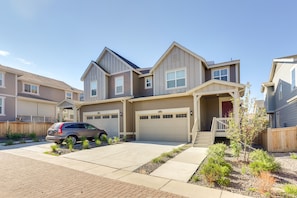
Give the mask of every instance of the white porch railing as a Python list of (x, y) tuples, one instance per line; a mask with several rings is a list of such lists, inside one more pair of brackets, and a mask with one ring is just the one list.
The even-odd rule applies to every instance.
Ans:
[(198, 133), (198, 126), (199, 122), (198, 124), (198, 119), (196, 119), (192, 128), (192, 146), (193, 146), (196, 140)]
[(211, 128), (212, 138), (213, 142), (214, 142), (216, 135), (217, 132), (226, 132), (226, 131), (228, 127), (228, 120), (229, 122), (230, 118), (219, 118), (213, 117), (212, 125)]

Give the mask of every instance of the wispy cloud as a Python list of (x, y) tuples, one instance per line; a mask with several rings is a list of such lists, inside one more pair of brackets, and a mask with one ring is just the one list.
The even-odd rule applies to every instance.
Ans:
[(30, 65), (33, 63), (22, 58), (17, 58), (18, 61), (26, 65)]
[(7, 56), (11, 54), (7, 51), (0, 50), (0, 56)]

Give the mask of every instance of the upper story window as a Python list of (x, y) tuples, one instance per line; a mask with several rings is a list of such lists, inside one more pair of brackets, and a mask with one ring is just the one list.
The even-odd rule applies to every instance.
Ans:
[(278, 95), (279, 93), (278, 97), (279, 95), (279, 100), (282, 100), (283, 96), (283, 89), (282, 82), (280, 82), (279, 87), (279, 91)]
[(4, 87), (5, 86), (4, 81), (5, 77), (4, 79), (4, 73), (2, 72), (0, 72), (0, 87)]
[(73, 96), (73, 93), (71, 92), (66, 92), (65, 97), (67, 99), (72, 100)]
[(296, 70), (294, 67), (291, 71), (291, 88), (292, 90), (296, 88)]
[(145, 89), (148, 89), (152, 88), (152, 77), (150, 76), (151, 77), (146, 77), (145, 80)]
[(5, 98), (4, 97), (0, 97), (0, 115), (4, 115), (4, 103), (5, 105), (4, 100)]
[(26, 93), (35, 94), (39, 94), (39, 86), (31, 84), (29, 84), (25, 83), (23, 87), (23, 91)]
[(90, 86), (90, 96), (92, 97), (97, 96), (97, 81), (91, 81)]
[(212, 71), (212, 78), (215, 79), (220, 80), (229, 81), (229, 72), (228, 68), (223, 68), (225, 69), (217, 69)]
[(183, 70), (178, 70), (167, 72), (166, 73), (166, 88), (169, 89), (183, 87), (187, 86), (186, 85), (186, 74), (185, 69), (181, 69)]
[(115, 80), (115, 93), (116, 95), (121, 94), (125, 93), (124, 92), (124, 80), (123, 76), (119, 76), (121, 77), (116, 77)]

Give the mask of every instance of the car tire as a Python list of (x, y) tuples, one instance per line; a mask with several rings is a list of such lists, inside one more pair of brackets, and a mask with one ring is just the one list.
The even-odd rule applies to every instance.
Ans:
[(77, 138), (74, 136), (68, 136), (68, 138), (71, 138), (73, 143), (73, 145), (75, 145), (77, 141)]

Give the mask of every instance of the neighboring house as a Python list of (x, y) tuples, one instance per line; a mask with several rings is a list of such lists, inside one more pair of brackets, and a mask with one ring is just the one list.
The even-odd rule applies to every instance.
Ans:
[[(71, 105), (65, 106), (66, 103), (75, 103), (72, 101), (78, 101), (82, 91), (74, 88), (61, 81), (34, 74), (9, 67), (0, 65), (0, 121), (10, 121), (43, 122), (53, 122), (57, 121), (59, 112), (61, 119), (68, 119), (72, 120), (77, 117), (74, 113)], [(63, 113), (65, 117), (61, 117)], [(65, 110), (70, 109), (72, 110)]]
[(262, 84), (262, 91), (265, 96), (265, 107), (269, 116), (269, 126), (273, 128), (296, 126), (297, 124), (297, 61), (297, 54), (292, 56), (282, 57), (273, 60), (270, 74), (269, 81)]
[(205, 131), (214, 133), (202, 133), (205, 134), (213, 134), (213, 136), (227, 136), (224, 131), (228, 114), (232, 109), (236, 115), (238, 108), (233, 108), (232, 100), (237, 102), (244, 93), (245, 86), (240, 83), (240, 61), (236, 60), (215, 64), (212, 62), (208, 62), (202, 57), (189, 50), (174, 41), (167, 50), (151, 68), (141, 68), (112, 50), (108, 48), (104, 48), (96, 61), (92, 61), (87, 68), (81, 78), (84, 83), (84, 95), (85, 99), (84, 103), (80, 106), (80, 116), (81, 120), (91, 123), (101, 128), (105, 129), (110, 136), (126, 136), (133, 135), (138, 140), (167, 141), (177, 141), (188, 142), (196, 139), (197, 132)]

